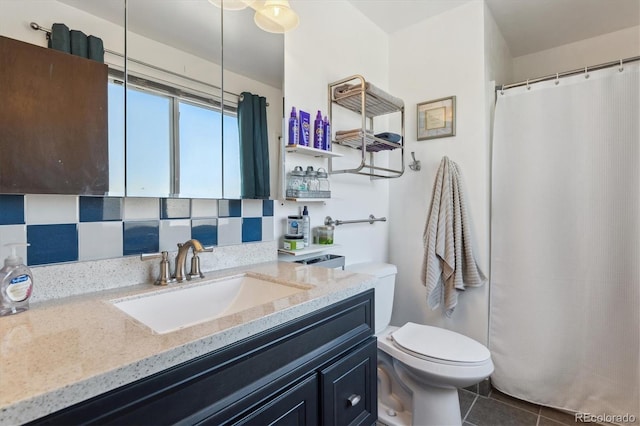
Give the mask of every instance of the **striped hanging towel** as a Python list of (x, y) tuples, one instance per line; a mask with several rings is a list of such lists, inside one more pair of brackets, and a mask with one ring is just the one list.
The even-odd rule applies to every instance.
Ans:
[(436, 309), (443, 299), (446, 316), (450, 318), (457, 304), (458, 292), (468, 287), (482, 286), (487, 279), (478, 266), (473, 254), (470, 227), (467, 210), (465, 193), (461, 180), (458, 165), (445, 156), (440, 163), (433, 189), (431, 204), (423, 236), (425, 254), (422, 271), (422, 282), (427, 288), (427, 304), (432, 309)]

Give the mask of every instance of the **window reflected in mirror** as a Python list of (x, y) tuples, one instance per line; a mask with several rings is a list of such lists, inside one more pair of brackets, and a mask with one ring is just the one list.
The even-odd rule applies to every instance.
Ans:
[(124, 137), (124, 83), (110, 78), (108, 85), (108, 120), (109, 182), (109, 196), (124, 196), (125, 192), (124, 169), (125, 162), (124, 153), (124, 148), (125, 144)]
[(179, 196), (190, 198), (222, 198), (222, 188), (220, 184), (222, 180), (222, 150), (220, 136), (222, 132), (221, 125), (221, 110), (181, 101), (178, 104), (179, 112), (179, 137), (178, 141), (179, 149), (179, 169), (177, 183)]
[(172, 195), (171, 186), (172, 132), (172, 99), (168, 96), (139, 90), (129, 87), (127, 93), (126, 185), (128, 196), (145, 197), (145, 196), (166, 197)]
[[(146, 197), (223, 198), (223, 168), (228, 190), (225, 194), (240, 197), (240, 181), (237, 111), (229, 105), (225, 107), (224, 120), (219, 100), (188, 93), (180, 89), (137, 76), (130, 78), (136, 85), (130, 82), (127, 91), (126, 196)], [(110, 142), (114, 145), (113, 156), (118, 155), (118, 146), (124, 125), (122, 112), (124, 89), (115, 78), (109, 85), (110, 113), (110, 130), (114, 129)], [(225, 128), (225, 143), (223, 160), (222, 133), (223, 120)], [(113, 182), (113, 188), (124, 188), (124, 182)]]
[(224, 146), (223, 150), (224, 162), (224, 177), (223, 181), (224, 193), (224, 198), (231, 199), (237, 199), (241, 198), (241, 182), (240, 149), (237, 112), (225, 112), (224, 119)]

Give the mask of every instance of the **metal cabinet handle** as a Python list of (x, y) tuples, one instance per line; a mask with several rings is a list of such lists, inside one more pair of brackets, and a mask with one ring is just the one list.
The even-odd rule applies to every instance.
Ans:
[(352, 394), (348, 399), (348, 401), (351, 407), (353, 407), (357, 405), (361, 400), (361, 396), (356, 394)]

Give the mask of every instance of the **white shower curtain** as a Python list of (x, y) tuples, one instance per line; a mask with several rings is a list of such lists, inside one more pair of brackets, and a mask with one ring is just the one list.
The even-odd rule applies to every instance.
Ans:
[[(640, 113), (640, 72), (636, 63), (611, 68), (558, 80), (498, 92), (494, 128), (492, 179), (492, 248), (491, 259), (490, 346), (495, 366), (492, 382), (496, 388), (515, 397), (548, 406), (601, 416), (634, 416), (636, 424), (640, 415)], [(611, 423), (625, 423), (630, 417), (606, 417)]]

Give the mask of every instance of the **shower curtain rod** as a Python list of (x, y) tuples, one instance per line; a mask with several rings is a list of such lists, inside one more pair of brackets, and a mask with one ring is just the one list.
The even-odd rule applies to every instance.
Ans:
[[(130, 61), (146, 67), (185, 79), (206, 86), (216, 89), (221, 89), (221, 88), (212, 84), (168, 70), (130, 57), (126, 58)], [(43, 27), (35, 22), (31, 22), (30, 26), (33, 30), (45, 32), (48, 39), (51, 35), (51, 29)], [(104, 52), (124, 59), (124, 54), (104, 48)], [(239, 101), (242, 101), (242, 96), (243, 95), (228, 91), (224, 91), (224, 93), (237, 97)], [(269, 106), (268, 102), (266, 105)]]
[(640, 56), (636, 56), (618, 60), (587, 67), (572, 70), (527, 80), (515, 83), (503, 85), (497, 85), (495, 89), (496, 91), (503, 90), (515, 87), (530, 85), (530, 84), (557, 79), (561, 77), (566, 77), (581, 74), (585, 74), (590, 71), (594, 71), (615, 66), (620, 66), (621, 68), (623, 64), (640, 60)]

